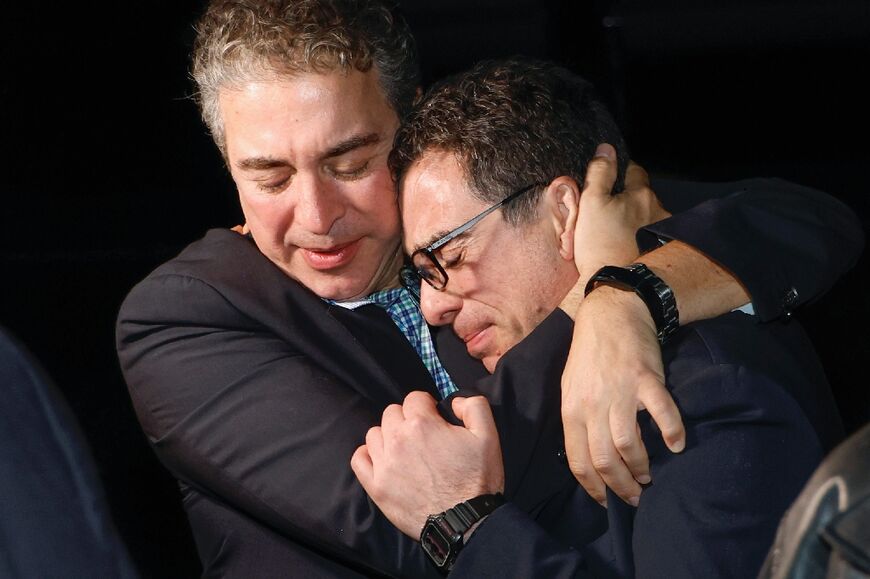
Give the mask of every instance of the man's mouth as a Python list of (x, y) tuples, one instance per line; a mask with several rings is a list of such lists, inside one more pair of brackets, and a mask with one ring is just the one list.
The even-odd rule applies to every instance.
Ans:
[(341, 267), (351, 262), (359, 249), (361, 238), (353, 241), (346, 243), (324, 248), (300, 248), (301, 253), (306, 263), (313, 269), (324, 271)]
[(486, 327), (471, 332), (462, 337), (468, 352), (472, 357), (478, 358), (482, 358), (485, 353), (490, 340), (490, 330), (491, 326), (484, 326)]

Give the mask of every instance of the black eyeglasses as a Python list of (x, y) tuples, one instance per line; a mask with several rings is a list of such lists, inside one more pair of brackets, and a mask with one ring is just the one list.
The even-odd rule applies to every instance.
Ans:
[(444, 290), (449, 278), (447, 273), (437, 259), (434, 253), (458, 236), (468, 231), (488, 215), (521, 195), (538, 187), (540, 183), (533, 183), (513, 193), (448, 233), (431, 244), (414, 252), (411, 256), (410, 261), (402, 269), (400, 276), (402, 283), (415, 297), (419, 298), (419, 283), (416, 278), (421, 278), (436, 290)]

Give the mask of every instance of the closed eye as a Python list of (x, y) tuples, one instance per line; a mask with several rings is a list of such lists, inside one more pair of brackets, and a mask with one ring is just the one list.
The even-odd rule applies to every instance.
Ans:
[(333, 177), (340, 180), (347, 181), (352, 181), (360, 178), (364, 176), (368, 173), (370, 163), (368, 159), (364, 163), (346, 168), (330, 168), (329, 171)]
[(450, 252), (447, 256), (442, 253), (442, 259), (441, 261), (444, 268), (454, 268), (460, 265), (463, 261), (465, 257), (465, 250), (458, 248)]
[(277, 193), (282, 191), (288, 187), (292, 177), (287, 177), (279, 180), (271, 180), (257, 181), (257, 188), (266, 193)]

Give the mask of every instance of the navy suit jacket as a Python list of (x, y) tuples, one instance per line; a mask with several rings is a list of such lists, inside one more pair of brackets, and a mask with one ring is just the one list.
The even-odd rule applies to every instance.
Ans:
[[(677, 455), (668, 451), (647, 412), (639, 416), (643, 439), (650, 456), (652, 483), (643, 490), (637, 510), (610, 493), (608, 497), (607, 521), (602, 530), (601, 508), (569, 479), (562, 490), (542, 499), (548, 502), (542, 513), (509, 505), (498, 510), (478, 528), (450, 575), (458, 577), (646, 577), (672, 578), (757, 576), (780, 519), (824, 456), (843, 436), (837, 409), (812, 346), (796, 322), (759, 324), (740, 311), (683, 327), (663, 348), (667, 385), (681, 412), (687, 432), (687, 448)], [(556, 312), (518, 348), (533, 349), (535, 344), (566, 344), (573, 328), (568, 317)], [(541, 416), (529, 416), (538, 429), (559, 430), (559, 382), (532, 386), (544, 388)]]
[[(382, 310), (374, 305), (351, 311), (325, 303), (269, 262), (248, 239), (226, 230), (214, 230), (134, 286), (121, 308), (117, 329), (118, 354), (138, 418), (159, 458), (179, 481), (206, 576), (438, 576), (415, 542), (399, 533), (370, 502), (349, 468), (349, 458), (388, 404), (398, 402), (411, 390), (435, 391), (431, 379), (412, 348)], [(658, 184), (658, 192), (668, 207), (692, 204), (698, 191), (723, 198), (695, 209), (695, 219), (683, 215), (647, 229), (650, 235), (685, 240), (737, 273), (750, 290), (757, 310), (764, 319), (824, 292), (857, 258), (864, 240), (855, 216), (839, 202), (818, 192), (779, 181), (757, 180), (713, 186)], [(464, 356), (447, 365), (457, 382), (486, 392), (494, 406), (503, 443), (510, 508), (527, 513), (560, 536), (559, 526), (572, 523), (559, 516), (558, 501), (591, 511), (592, 529), (570, 534), (584, 544), (605, 532), (607, 514), (576, 488), (565, 465), (558, 419), (538, 420), (550, 414), (551, 396), (529, 384), (559, 384), (565, 348), (534, 338), (508, 353), (493, 376), (481, 378), (482, 366)], [(460, 352), (461, 345), (446, 332), (440, 344), (446, 357)], [(561, 323), (555, 315), (536, 334)], [(485, 524), (493, 532), (502, 513)], [(474, 541), (483, 549), (487, 532)]]

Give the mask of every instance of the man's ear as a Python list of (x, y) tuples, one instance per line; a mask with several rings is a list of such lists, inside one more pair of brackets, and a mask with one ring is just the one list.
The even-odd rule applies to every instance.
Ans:
[(574, 257), (574, 234), (577, 223), (581, 190), (573, 178), (566, 176), (560, 176), (553, 180), (544, 192), (546, 201), (545, 205), (548, 209), (548, 217), (552, 222), (561, 257), (566, 260), (573, 261)]

